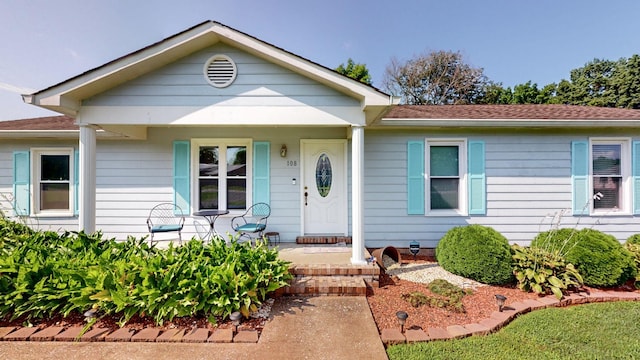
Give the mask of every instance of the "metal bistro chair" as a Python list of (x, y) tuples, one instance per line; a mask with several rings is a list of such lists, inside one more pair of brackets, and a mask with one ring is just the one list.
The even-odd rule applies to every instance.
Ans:
[(150, 243), (153, 244), (154, 234), (159, 233), (174, 232), (178, 232), (179, 240), (180, 245), (182, 243), (181, 236), (181, 232), (183, 228), (185, 220), (184, 213), (180, 207), (172, 203), (160, 203), (152, 208), (147, 219), (147, 223), (150, 235)]
[(267, 226), (267, 221), (271, 211), (270, 206), (265, 203), (256, 203), (247, 209), (245, 213), (239, 216), (233, 217), (231, 221), (231, 225), (234, 231), (235, 231), (242, 237), (248, 237), (250, 242), (252, 239), (252, 234), (256, 234), (257, 238), (261, 238)]

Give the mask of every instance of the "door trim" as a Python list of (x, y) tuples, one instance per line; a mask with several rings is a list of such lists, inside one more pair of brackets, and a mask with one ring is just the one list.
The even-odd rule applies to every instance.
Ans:
[(340, 180), (344, 185), (341, 198), (342, 198), (342, 205), (345, 210), (345, 215), (346, 217), (341, 234), (344, 236), (348, 236), (349, 218), (350, 209), (348, 207), (348, 143), (346, 139), (300, 139), (300, 145), (301, 153), (300, 160), (301, 164), (300, 169), (300, 185), (299, 189), (300, 199), (300, 235), (302, 236), (306, 235), (305, 230), (306, 216), (305, 218), (304, 189), (304, 185), (306, 182), (305, 173), (306, 166), (307, 144), (316, 144), (320, 143), (325, 144), (330, 143), (343, 145), (343, 154), (344, 154), (342, 170), (342, 177)]

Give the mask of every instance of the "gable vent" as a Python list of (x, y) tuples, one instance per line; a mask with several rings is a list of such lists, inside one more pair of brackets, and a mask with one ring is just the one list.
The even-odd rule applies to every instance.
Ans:
[(237, 73), (237, 69), (235, 64), (232, 59), (225, 55), (213, 55), (205, 64), (204, 69), (204, 74), (207, 81), (213, 86), (219, 88), (223, 88), (229, 86), (235, 80)]

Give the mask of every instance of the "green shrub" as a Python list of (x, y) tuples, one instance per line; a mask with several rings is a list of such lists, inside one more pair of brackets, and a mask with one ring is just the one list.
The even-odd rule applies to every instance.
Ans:
[(487, 284), (506, 284), (514, 281), (511, 263), (511, 249), (506, 238), (492, 228), (479, 225), (471, 225), (469, 226), (455, 227), (448, 231), (438, 244), (436, 248), (436, 257), (439, 264), (446, 270), (454, 274), (468, 278)]
[(600, 287), (607, 287), (620, 285), (635, 277), (637, 272), (632, 254), (621, 245), (614, 237), (592, 229), (577, 230), (573, 229), (558, 229), (541, 233), (532, 241), (531, 246), (559, 252), (566, 260), (574, 265), (581, 275), (586, 285)]
[(640, 234), (635, 234), (631, 236), (626, 240), (625, 244), (640, 244)]
[(640, 244), (635, 243), (631, 243), (627, 241), (627, 243), (623, 246), (634, 256), (634, 260), (637, 272), (636, 273), (635, 280), (634, 284), (637, 289), (640, 289)]
[(564, 292), (571, 289), (576, 289), (582, 286), (583, 281), (581, 276), (571, 263), (566, 263), (563, 257), (557, 252), (548, 251), (542, 248), (513, 246), (514, 273), (520, 289), (526, 292), (534, 292), (542, 295), (552, 293), (560, 300), (563, 296)]

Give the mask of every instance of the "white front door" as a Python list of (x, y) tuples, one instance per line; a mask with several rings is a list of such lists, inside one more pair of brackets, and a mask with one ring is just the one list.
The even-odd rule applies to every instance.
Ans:
[(301, 140), (303, 167), (302, 181), (303, 235), (348, 235), (348, 228), (346, 150), (347, 144), (346, 140), (328, 139), (330, 140)]

